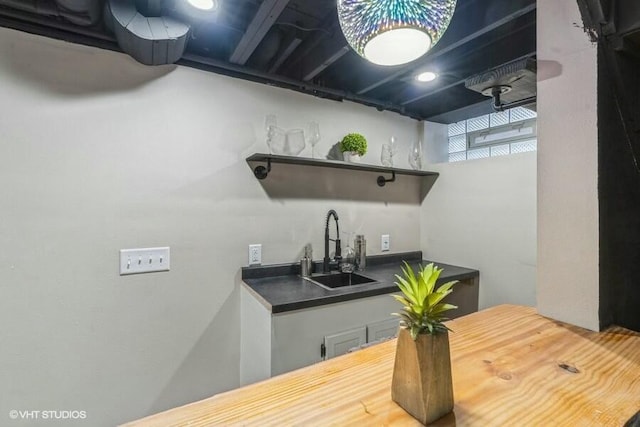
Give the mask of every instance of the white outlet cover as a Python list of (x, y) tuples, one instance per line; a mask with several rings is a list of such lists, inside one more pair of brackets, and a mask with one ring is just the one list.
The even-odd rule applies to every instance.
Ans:
[(253, 244), (249, 245), (248, 257), (249, 265), (260, 265), (262, 262), (262, 248), (261, 244)]
[(170, 247), (158, 247), (156, 248), (126, 249), (120, 250), (120, 275), (126, 275), (166, 271), (170, 270)]
[(384, 251), (389, 251), (390, 249), (390, 235), (382, 235), (381, 238), (381, 250)]

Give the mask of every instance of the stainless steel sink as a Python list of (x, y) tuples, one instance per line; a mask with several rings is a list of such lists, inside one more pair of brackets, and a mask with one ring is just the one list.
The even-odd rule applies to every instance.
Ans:
[(316, 275), (305, 279), (317, 285), (329, 290), (334, 290), (349, 287), (361, 286), (374, 283), (377, 283), (377, 281), (368, 277), (355, 273), (345, 273), (338, 272), (326, 274)]

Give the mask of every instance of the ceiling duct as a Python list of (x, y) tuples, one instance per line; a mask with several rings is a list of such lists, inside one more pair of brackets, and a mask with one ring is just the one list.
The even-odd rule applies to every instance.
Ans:
[(494, 110), (499, 111), (509, 108), (534, 102), (537, 94), (536, 83), (536, 75), (537, 71), (536, 60), (531, 57), (526, 57), (500, 66), (467, 79), (465, 83), (466, 88), (483, 94), (483, 95), (492, 97)]
[(148, 65), (160, 65), (173, 63), (179, 60), (183, 54), (186, 47), (189, 25), (168, 16), (160, 16), (162, 9), (160, 0), (108, 0), (105, 16), (106, 26), (112, 28), (121, 48), (139, 62)]

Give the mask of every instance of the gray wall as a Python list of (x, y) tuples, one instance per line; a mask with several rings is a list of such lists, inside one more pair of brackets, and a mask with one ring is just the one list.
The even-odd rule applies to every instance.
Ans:
[[(321, 124), (322, 138), (317, 151), (325, 151), (349, 131), (359, 131), (369, 138), (370, 150), (363, 162), (378, 164), (381, 144), (394, 134), (400, 142), (399, 166), (406, 166), (409, 145), (419, 135), (416, 121), (355, 104), (339, 103), (183, 67), (146, 67), (121, 54), (56, 41), (0, 28), (0, 281), (0, 425), (9, 410), (86, 410), (90, 426), (113, 425), (239, 386), (240, 336), (240, 267), (247, 264), (247, 244), (263, 243), (263, 263), (294, 262), (307, 242), (314, 245), (316, 258), (321, 256), (324, 215), (332, 207), (340, 214), (342, 228), (367, 234), (370, 254), (380, 253), (380, 234), (390, 233), (393, 253), (420, 248), (420, 211), (415, 189), (403, 182), (375, 194), (376, 182), (342, 174), (344, 188), (332, 173), (277, 170), (265, 186), (256, 180), (244, 159), (249, 153), (265, 151), (263, 124), (265, 114), (276, 113), (285, 128), (301, 127), (314, 118)], [(172, 267), (171, 272), (124, 277), (118, 275), (118, 249), (170, 245)]]
[(480, 273), (479, 309), (506, 303), (536, 306), (536, 152), (505, 156), (451, 163), (428, 165), (428, 169), (440, 172), (440, 177), (423, 203), (421, 211), (421, 246), (426, 259), (479, 269)]
[(599, 240), (597, 122), (597, 47), (589, 41), (588, 36), (577, 23), (582, 23), (576, 1), (539, 0), (537, 4), (538, 74), (538, 260), (537, 293), (538, 309), (541, 314), (593, 330), (599, 330)]

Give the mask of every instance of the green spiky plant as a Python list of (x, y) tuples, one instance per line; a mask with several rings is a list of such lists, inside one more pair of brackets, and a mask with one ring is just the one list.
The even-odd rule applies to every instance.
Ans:
[(431, 263), (425, 267), (420, 266), (417, 276), (405, 260), (402, 270), (404, 277), (396, 275), (397, 280), (396, 284), (404, 294), (392, 296), (403, 305), (403, 312), (393, 314), (402, 317), (401, 326), (408, 329), (414, 342), (420, 334), (434, 334), (450, 330), (443, 323), (447, 318), (443, 316), (444, 312), (458, 307), (441, 301), (452, 292), (452, 287), (457, 281), (447, 282), (436, 289), (435, 284), (443, 270)]

